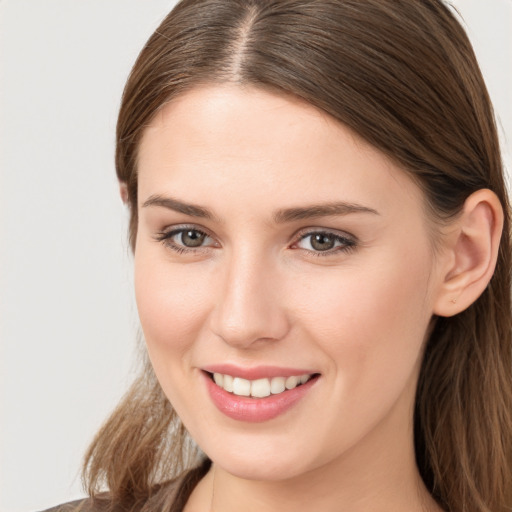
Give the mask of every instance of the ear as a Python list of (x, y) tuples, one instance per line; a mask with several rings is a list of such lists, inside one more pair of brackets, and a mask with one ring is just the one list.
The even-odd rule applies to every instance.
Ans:
[(443, 253), (442, 261), (446, 263), (441, 274), (442, 281), (434, 306), (434, 313), (440, 316), (452, 316), (466, 309), (481, 295), (487, 286), (494, 272), (503, 225), (503, 209), (497, 196), (491, 191), (487, 189), (481, 189), (472, 194), (465, 202), (462, 213), (453, 224), (447, 237), (446, 253)]
[(122, 201), (126, 206), (128, 203), (128, 188), (126, 182), (120, 181), (119, 182), (119, 186), (120, 196)]

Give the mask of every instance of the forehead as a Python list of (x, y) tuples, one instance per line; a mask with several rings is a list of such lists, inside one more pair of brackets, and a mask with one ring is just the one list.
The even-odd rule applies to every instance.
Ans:
[(158, 113), (144, 132), (138, 155), (140, 201), (152, 194), (184, 195), (190, 201), (212, 204), (229, 202), (241, 206), (276, 203), (276, 207), (323, 201), (371, 202), (374, 209), (390, 208), (389, 200), (400, 196), (421, 203), (421, 192), (408, 176), (384, 155), (327, 114), (299, 99), (250, 87), (243, 88), (235, 85), (198, 86), (168, 103)]

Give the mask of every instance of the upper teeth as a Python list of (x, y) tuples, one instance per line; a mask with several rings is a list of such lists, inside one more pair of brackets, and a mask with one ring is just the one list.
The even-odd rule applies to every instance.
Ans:
[(307, 382), (312, 377), (311, 373), (298, 376), (265, 378), (254, 380), (250, 380), (214, 372), (213, 377), (216, 384), (225, 390), (239, 396), (249, 396), (257, 398), (267, 397), (271, 394), (278, 394), (296, 387)]

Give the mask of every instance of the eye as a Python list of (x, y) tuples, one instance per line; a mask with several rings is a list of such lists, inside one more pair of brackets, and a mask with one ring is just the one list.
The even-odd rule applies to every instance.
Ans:
[(178, 252), (185, 252), (197, 250), (217, 245), (215, 241), (207, 234), (205, 232), (193, 227), (181, 227), (165, 232), (159, 233), (155, 238), (166, 246)]
[(173, 238), (175, 243), (181, 243), (181, 245), (191, 248), (193, 248), (201, 246), (206, 238), (208, 238), (206, 234), (197, 230), (193, 229), (183, 230), (176, 234), (175, 234)]
[(295, 245), (295, 247), (316, 253), (326, 253), (324, 255), (345, 251), (355, 248), (357, 242), (353, 239), (336, 233), (325, 231), (315, 231), (302, 235), (299, 240)]

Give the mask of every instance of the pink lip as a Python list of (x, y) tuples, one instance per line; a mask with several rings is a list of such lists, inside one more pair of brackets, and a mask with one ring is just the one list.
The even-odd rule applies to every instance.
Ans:
[(215, 384), (206, 372), (201, 372), (211, 399), (220, 412), (235, 420), (254, 423), (268, 421), (284, 413), (300, 401), (308, 392), (317, 381), (319, 377), (314, 377), (306, 383), (295, 388), (282, 393), (263, 398), (255, 398), (238, 396), (228, 392)]
[(244, 368), (236, 366), (232, 364), (217, 364), (219, 365), (214, 365), (202, 367), (202, 370), (211, 373), (216, 373), (225, 374), (249, 380), (256, 380), (262, 378), (284, 377), (295, 376), (300, 376), (306, 374), (318, 373), (313, 370), (309, 369), (286, 368), (274, 366), (259, 366), (251, 368)]

